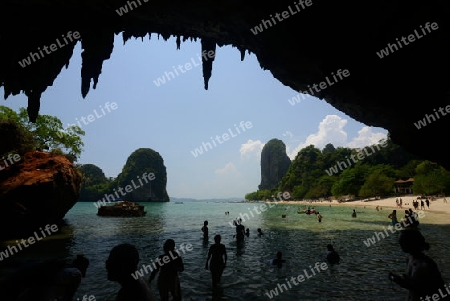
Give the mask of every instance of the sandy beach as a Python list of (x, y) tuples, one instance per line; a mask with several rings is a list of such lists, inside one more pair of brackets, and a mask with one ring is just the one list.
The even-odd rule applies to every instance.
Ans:
[[(404, 210), (411, 208), (414, 209), (411, 203), (419, 197), (418, 195), (407, 195), (401, 197), (402, 201), (402, 208), (397, 207), (396, 203), (396, 199), (400, 199), (400, 197), (391, 197), (377, 200), (371, 199), (347, 202), (338, 202), (336, 199), (330, 202), (326, 201), (318, 201), (314, 202), (306, 201), (283, 201), (282, 204), (298, 204), (302, 209), (305, 205), (310, 207), (319, 206), (341, 206), (350, 207), (358, 212), (358, 210), (365, 209), (371, 209), (376, 210), (376, 206), (379, 206), (379, 210), (389, 213), (396, 209), (399, 216), (403, 216)], [(449, 218), (450, 214), (450, 201), (447, 197), (448, 204), (444, 202), (444, 197), (439, 198), (435, 198), (430, 204), (429, 208), (425, 206), (424, 212), (425, 214), (422, 220), (424, 223), (437, 224), (450, 224)], [(419, 203), (418, 211), (422, 210)]]

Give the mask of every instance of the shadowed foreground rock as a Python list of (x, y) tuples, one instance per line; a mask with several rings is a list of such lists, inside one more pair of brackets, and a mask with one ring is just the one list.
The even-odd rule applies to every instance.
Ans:
[(124, 202), (119, 202), (113, 205), (99, 207), (97, 215), (101, 216), (124, 217), (138, 217), (143, 216), (147, 213), (144, 210), (144, 206), (136, 203), (127, 201), (122, 201)]
[(63, 156), (42, 152), (29, 152), (18, 162), (9, 166), (4, 170), (0, 171), (0, 238), (7, 238), (27, 235), (48, 224), (60, 224), (65, 215), (78, 200), (81, 181), (81, 177), (72, 163)]

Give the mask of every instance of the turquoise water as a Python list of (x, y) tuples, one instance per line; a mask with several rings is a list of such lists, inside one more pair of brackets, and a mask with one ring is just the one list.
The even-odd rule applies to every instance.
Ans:
[[(298, 205), (277, 204), (258, 215), (252, 208), (259, 203), (187, 202), (183, 204), (167, 203), (143, 203), (148, 215), (136, 218), (122, 218), (100, 217), (96, 215), (97, 209), (93, 204), (79, 202), (67, 214), (62, 232), (37, 243), (3, 261), (2, 272), (6, 273), (25, 261), (45, 257), (73, 258), (77, 253), (84, 253), (90, 260), (90, 265), (75, 298), (81, 300), (84, 295), (94, 295), (97, 300), (113, 300), (119, 288), (119, 284), (106, 280), (105, 261), (114, 245), (127, 242), (136, 245), (140, 253), (140, 264), (148, 264), (162, 253), (163, 242), (169, 238), (175, 239), (176, 246), (191, 244), (193, 249), (181, 254), (185, 264), (185, 271), (179, 274), (184, 300), (404, 300), (407, 292), (393, 284), (387, 278), (388, 272), (403, 273), (405, 255), (398, 246), (398, 233), (393, 233), (368, 248), (362, 241), (374, 235), (374, 231), (381, 231), (389, 225), (388, 210), (377, 211), (373, 208), (357, 208), (357, 218), (351, 218), (352, 207), (332, 207), (328, 205), (316, 206), (324, 218), (320, 224), (315, 215), (297, 214)], [(420, 229), (431, 245), (431, 250), (427, 253), (438, 263), (446, 283), (450, 282), (449, 226), (428, 224), (435, 216), (428, 212), (421, 222)], [(228, 263), (223, 275), (221, 289), (212, 295), (210, 272), (204, 269), (208, 248), (215, 234), (221, 234), (228, 253)], [(341, 264), (320, 269), (313, 274), (309, 268), (324, 261), (327, 243), (333, 243), (341, 258)], [(235, 229), (228, 223), (242, 214), (243, 224), (250, 229), (250, 235), (242, 247), (238, 247), (233, 239)], [(271, 266), (268, 262), (280, 250), (286, 262), (281, 268)], [(210, 237), (208, 244), (203, 242), (201, 229), (204, 220), (208, 220)], [(279, 284), (283, 291), (269, 298), (267, 292), (276, 288)], [(291, 277), (310, 276), (302, 282), (294, 284)], [(152, 284), (155, 300), (159, 300), (155, 280)], [(256, 228), (261, 228), (265, 235), (258, 238)], [(4, 250), (7, 245), (1, 244), (0, 249)], [(231, 215), (225, 215), (225, 211), (229, 211)]]

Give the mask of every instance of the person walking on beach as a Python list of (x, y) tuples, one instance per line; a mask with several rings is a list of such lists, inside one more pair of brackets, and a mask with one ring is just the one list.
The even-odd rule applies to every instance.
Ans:
[(209, 270), (211, 271), (212, 281), (212, 285), (215, 289), (220, 283), (223, 272), (226, 266), (227, 260), (227, 254), (225, 245), (221, 243), (221, 235), (217, 234), (214, 238), (215, 243), (210, 246), (207, 258), (206, 260), (205, 269), (208, 270), (208, 261), (209, 263)]
[(142, 277), (138, 277), (134, 278), (133, 275), (137, 269), (139, 260), (139, 253), (135, 246), (127, 243), (124, 243), (116, 246), (112, 249), (106, 263), (107, 276), (108, 280), (118, 282), (121, 286), (121, 288), (117, 294), (116, 301), (153, 301), (154, 299), (149, 286)]
[(397, 216), (396, 214), (396, 210), (393, 210), (391, 214), (387, 215), (389, 216), (387, 217), (391, 219), (392, 226), (395, 226), (398, 222)]
[(429, 250), (430, 246), (425, 240), (424, 236), (417, 230), (413, 229), (409, 229), (400, 231), (399, 243), (403, 252), (407, 253), (406, 270), (403, 275), (397, 275), (393, 273), (389, 273), (390, 280), (409, 291), (407, 300), (416, 301), (431, 300), (431, 296), (437, 295), (440, 301), (446, 301), (450, 300), (449, 294), (442, 295), (438, 293), (447, 291), (440, 271), (435, 261), (423, 253), (423, 251)]
[(425, 202), (428, 209), (429, 209), (429, 206), (430, 202), (428, 198), (426, 198)]
[(425, 210), (425, 205), (423, 200), (421, 199), (420, 203), (421, 205), (421, 211), (422, 209)]
[(174, 301), (181, 301), (181, 290), (179, 277), (178, 272), (184, 272), (184, 264), (182, 259), (179, 253), (175, 251), (175, 243), (173, 239), (167, 239), (163, 246), (164, 254), (160, 255), (158, 259), (158, 263), (163, 261), (163, 264), (156, 265), (156, 269), (153, 270), (149, 278), (149, 284), (154, 279), (157, 272), (159, 271), (159, 275), (157, 285), (160, 295), (161, 301), (169, 301), (169, 294), (171, 294)]

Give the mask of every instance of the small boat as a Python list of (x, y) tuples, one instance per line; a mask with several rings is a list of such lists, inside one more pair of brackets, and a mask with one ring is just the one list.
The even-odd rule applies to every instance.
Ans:
[(174, 203), (176, 204), (183, 204), (183, 202), (178, 201), (176, 202)]

